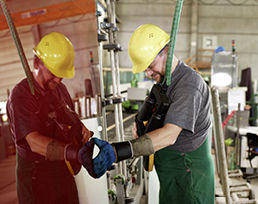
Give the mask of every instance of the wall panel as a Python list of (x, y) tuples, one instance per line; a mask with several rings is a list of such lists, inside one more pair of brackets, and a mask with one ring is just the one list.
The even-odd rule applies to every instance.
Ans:
[[(13, 40), (8, 30), (5, 30), (0, 32), (0, 36), (2, 36), (0, 39), (0, 45), (1, 43), (0, 52), (0, 101), (8, 100), (7, 99), (7, 89), (11, 90), (17, 82), (18, 82), (22, 79), (25, 78), (25, 74), (16, 48)], [(19, 36), (23, 46), (24, 51), (30, 67), (32, 67), (32, 63), (33, 57), (32, 49), (34, 45), (34, 40), (33, 35), (31, 31), (32, 27), (28, 26), (29, 27), (25, 27), (17, 29)]]
[[(121, 20), (121, 24), (119, 25), (118, 42), (123, 46), (124, 50), (123, 52), (119, 54), (120, 58), (120, 66), (128, 68), (132, 67), (132, 64), (129, 58), (128, 51), (128, 44), (131, 36), (134, 30), (139, 26), (143, 24), (149, 23), (158, 25), (167, 32), (170, 33), (171, 29), (173, 16), (175, 5), (173, 2), (165, 1), (152, 1), (150, 2), (142, 0), (140, 1), (128, 1), (122, 0), (118, 2), (117, 11), (118, 15)], [(184, 5), (181, 16), (175, 51), (176, 55), (181, 58), (186, 59), (189, 51), (190, 35), (191, 23), (190, 19), (191, 13), (191, 5), (185, 3)]]
[[(258, 67), (257, 63), (258, 45), (258, 1), (254, 0), (241, 1), (237, 0), (211, 0), (198, 0), (198, 9), (197, 14), (198, 18), (197, 29), (197, 49), (203, 49), (203, 36), (212, 35), (217, 37), (218, 45), (224, 46), (227, 51), (231, 51), (231, 42), (234, 38), (236, 42), (236, 50), (239, 57), (239, 76), (241, 71), (248, 66), (252, 67), (252, 76), (253, 80), (258, 79)], [(121, 20), (120, 28), (119, 39), (125, 49), (124, 52), (128, 52), (127, 48), (130, 37), (134, 30), (140, 25), (146, 23), (153, 23), (158, 25), (168, 32), (170, 32), (176, 0), (133, 0), (129, 1), (125, 0), (118, 1), (117, 12)], [(191, 27), (192, 5), (192, 0), (186, 0), (184, 2), (179, 29), (175, 53), (180, 58), (184, 60), (189, 57), (191, 31), (192, 33)], [(120, 59), (120, 63), (121, 67), (132, 67), (128, 54), (122, 52)]]

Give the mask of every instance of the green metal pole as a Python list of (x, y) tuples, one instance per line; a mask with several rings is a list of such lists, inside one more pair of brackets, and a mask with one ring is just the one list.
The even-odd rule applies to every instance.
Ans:
[(183, 0), (177, 0), (177, 1), (174, 14), (172, 28), (170, 38), (168, 54), (166, 63), (166, 67), (165, 76), (163, 81), (162, 84), (167, 83), (167, 85), (170, 85), (171, 81), (171, 71), (173, 60), (174, 51), (176, 42), (176, 37), (181, 14), (183, 4)]

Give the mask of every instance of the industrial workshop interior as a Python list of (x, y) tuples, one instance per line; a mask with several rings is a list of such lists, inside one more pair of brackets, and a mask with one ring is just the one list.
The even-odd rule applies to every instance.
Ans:
[[(192, 204), (249, 204), (258, 202), (258, 25), (258, 0), (47, 0), (0, 0), (1, 5), (0, 16), (0, 149), (0, 204), (42, 203), (119, 204)], [(78, 123), (59, 127), (70, 137), (83, 136), (81, 132), (74, 136), (73, 125), (87, 128), (91, 135), (86, 141), (76, 144), (72, 153), (76, 161), (70, 161), (68, 151), (75, 139), (56, 147), (55, 137), (42, 136), (49, 139), (44, 153), (34, 152), (29, 139), (36, 129), (35, 122), (37, 107), (30, 102), (41, 92), (46, 98), (42, 90), (48, 89), (37, 82), (37, 78), (43, 70), (65, 85), (71, 98), (71, 108), (66, 108)], [(42, 159), (29, 160), (36, 166), (41, 164), (46, 165), (46, 172), (52, 171), (47, 163), (61, 162), (75, 184), (77, 191), (75, 202), (70, 202), (64, 198), (54, 202), (44, 201), (35, 194), (33, 189), (26, 202), (21, 180), (17, 186), (17, 179), (22, 168), (21, 162), (34, 156), (23, 158), (23, 148)], [(207, 156), (213, 161), (208, 165), (195, 167), (195, 162), (206, 160), (203, 153), (198, 160), (193, 155), (207, 143)], [(70, 63), (74, 64), (74, 75), (63, 75), (51, 70), (48, 66), (58, 66), (61, 70)], [(65, 49), (55, 40), (41, 42), (49, 36), (60, 36), (70, 45), (68, 52), (74, 51), (66, 57)], [(185, 158), (184, 163), (189, 162), (185, 173), (176, 173), (180, 158)], [(155, 138), (163, 134), (169, 141), (159, 148)], [(58, 193), (58, 189), (65, 189), (67, 184), (57, 182), (53, 188), (50, 182), (49, 188)], [(12, 91), (23, 79), (28, 91)], [(48, 65), (48, 58), (52, 54), (52, 60), (58, 60), (59, 53), (63, 54), (63, 64), (53, 61)], [(50, 119), (60, 125), (54, 111), (45, 113)], [(17, 136), (18, 129), (26, 122), (29, 129)], [(157, 45), (156, 38), (166, 38), (166, 43)], [(44, 53), (44, 46), (52, 43), (53, 47)], [(162, 60), (162, 72), (153, 71), (161, 67), (156, 64)], [(142, 63), (156, 51), (147, 65)], [(183, 73), (191, 73), (192, 78), (185, 79)], [(165, 128), (175, 128), (174, 131), (164, 133)], [(106, 167), (101, 174), (97, 174), (98, 168)], [(210, 175), (205, 175), (205, 169), (210, 169)], [(73, 163), (80, 167), (74, 172)], [(33, 183), (38, 177), (29, 176)], [(30, 188), (41, 186), (39, 181)], [(187, 84), (185, 88), (179, 89), (180, 84)], [(55, 157), (60, 146), (62, 153)], [(189, 121), (195, 121), (189, 125), (183, 126)], [(173, 175), (174, 182), (167, 178)], [(152, 30), (144, 34), (145, 28)], [(190, 177), (193, 181), (182, 181)], [(179, 60), (173, 69), (175, 59)], [(208, 89), (199, 88), (200, 84)], [(54, 53), (58, 46), (58, 54)], [(207, 101), (201, 100), (207, 96)], [(56, 161), (59, 155), (62, 159)], [(52, 89), (49, 81), (48, 88)]]

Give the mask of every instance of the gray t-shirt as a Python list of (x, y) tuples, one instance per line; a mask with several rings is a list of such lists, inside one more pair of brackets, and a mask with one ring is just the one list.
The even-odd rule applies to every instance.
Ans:
[(165, 118), (164, 124), (175, 124), (183, 129), (177, 139), (175, 144), (171, 145), (171, 149), (183, 152), (190, 152), (196, 150), (205, 140), (207, 136), (209, 128), (211, 124), (210, 117), (210, 103), (209, 96), (210, 98), (209, 90), (208, 86), (199, 74), (187, 65), (180, 61), (172, 74), (171, 83), (167, 90), (167, 94), (171, 101), (171, 103)]

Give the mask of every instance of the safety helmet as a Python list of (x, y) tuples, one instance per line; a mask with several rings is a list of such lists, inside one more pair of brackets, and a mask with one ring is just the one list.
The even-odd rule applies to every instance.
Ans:
[(75, 70), (74, 65), (74, 49), (72, 44), (68, 38), (62, 34), (58, 32), (51, 32), (43, 37), (38, 44), (33, 50), (34, 54), (41, 60), (49, 71), (57, 77), (64, 78), (72, 78), (74, 75)]
[(144, 71), (152, 62), (158, 54), (165, 46), (169, 41), (170, 40), (170, 36), (163, 30), (159, 27), (155, 25), (151, 24), (144, 24), (137, 28), (132, 35), (130, 40), (129, 43), (129, 55), (131, 60), (133, 64), (133, 73), (138, 73)]

